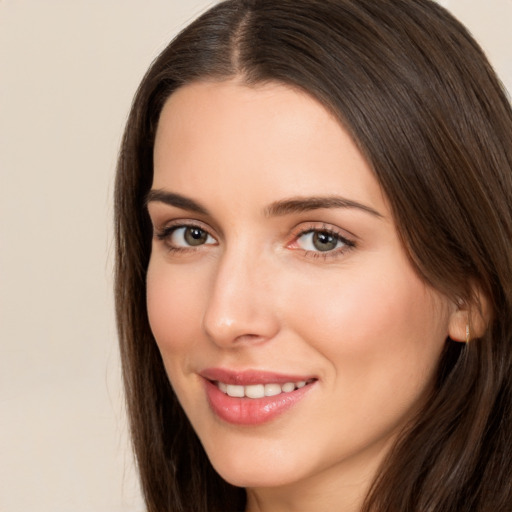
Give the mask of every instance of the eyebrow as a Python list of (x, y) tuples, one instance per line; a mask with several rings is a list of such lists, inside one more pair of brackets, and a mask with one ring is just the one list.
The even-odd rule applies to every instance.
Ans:
[[(264, 209), (264, 214), (268, 217), (283, 216), (295, 213), (301, 213), (321, 209), (348, 208), (358, 209), (379, 218), (383, 218), (383, 215), (376, 210), (366, 205), (353, 200), (333, 195), (328, 196), (296, 197), (274, 202)], [(176, 193), (169, 192), (162, 190), (151, 190), (147, 193), (145, 204), (152, 202), (161, 202), (165, 204), (189, 211), (207, 216), (210, 215), (208, 210), (194, 200)]]
[(150, 190), (147, 195), (145, 201), (146, 207), (151, 202), (159, 202), (185, 210), (204, 215), (209, 216), (208, 210), (195, 201), (182, 195), (161, 190)]
[(353, 200), (334, 195), (329, 196), (299, 197), (277, 201), (273, 203), (265, 209), (266, 216), (281, 216), (296, 213), (300, 213), (320, 209), (347, 208), (352, 208), (361, 210), (378, 218), (383, 218), (383, 215), (371, 207)]

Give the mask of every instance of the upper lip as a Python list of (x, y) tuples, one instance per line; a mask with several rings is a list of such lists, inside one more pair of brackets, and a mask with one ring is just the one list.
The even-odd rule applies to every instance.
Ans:
[(308, 381), (316, 378), (312, 375), (296, 375), (279, 373), (275, 372), (249, 369), (240, 371), (222, 368), (208, 368), (199, 372), (200, 376), (210, 381), (218, 381), (226, 384), (237, 385), (268, 384), (272, 383), (281, 384), (292, 382)]

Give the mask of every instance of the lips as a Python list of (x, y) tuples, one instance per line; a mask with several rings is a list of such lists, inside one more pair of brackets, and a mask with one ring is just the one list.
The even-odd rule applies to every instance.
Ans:
[(286, 375), (268, 372), (252, 371), (236, 372), (218, 368), (210, 368), (199, 373), (204, 380), (207, 397), (211, 409), (219, 418), (229, 423), (240, 425), (258, 425), (274, 419), (302, 400), (314, 385), (317, 379), (309, 376)]

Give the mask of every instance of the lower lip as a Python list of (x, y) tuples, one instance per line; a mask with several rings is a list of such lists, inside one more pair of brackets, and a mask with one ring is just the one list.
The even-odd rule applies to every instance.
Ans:
[(206, 392), (209, 404), (214, 413), (221, 419), (229, 423), (239, 425), (259, 425), (270, 421), (283, 413), (299, 402), (309, 391), (313, 387), (314, 382), (303, 387), (288, 393), (282, 393), (278, 395), (256, 399), (231, 397), (218, 389), (217, 385), (208, 380), (205, 381)]

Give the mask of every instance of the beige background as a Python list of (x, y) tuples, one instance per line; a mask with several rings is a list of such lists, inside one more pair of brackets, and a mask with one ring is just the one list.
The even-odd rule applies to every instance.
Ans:
[[(0, 512), (134, 512), (143, 510), (135, 478), (126, 435), (112, 307), (111, 280), (112, 253), (111, 200), (116, 152), (131, 99), (145, 68), (176, 32), (212, 1), (191, 0), (0, 0)], [(467, 24), (488, 53), (508, 87), (512, 91), (512, 0), (447, 0), (442, 2)]]

